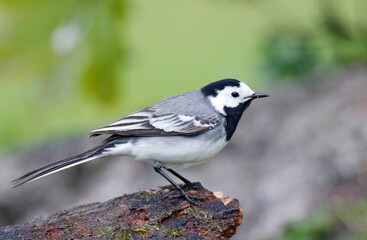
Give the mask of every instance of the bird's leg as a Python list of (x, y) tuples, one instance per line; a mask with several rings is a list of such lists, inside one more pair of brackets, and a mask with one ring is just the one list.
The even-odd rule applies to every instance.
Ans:
[(188, 195), (177, 183), (173, 180), (161, 169), (162, 165), (162, 163), (158, 161), (155, 161), (153, 165), (154, 170), (158, 173), (173, 185), (180, 193), (179, 195), (172, 197), (184, 197), (188, 202), (192, 204), (196, 205), (199, 204), (192, 199), (202, 200), (206, 200), (206, 198), (197, 197)]
[(192, 182), (187, 179), (172, 169), (167, 169), (169, 168), (165, 169), (174, 175), (185, 183), (185, 185), (188, 184), (192, 184)]
[(184, 182), (184, 184), (183, 188), (196, 189), (203, 189), (203, 187), (200, 182), (192, 182), (187, 179), (172, 169), (165, 169), (168, 171), (178, 178)]

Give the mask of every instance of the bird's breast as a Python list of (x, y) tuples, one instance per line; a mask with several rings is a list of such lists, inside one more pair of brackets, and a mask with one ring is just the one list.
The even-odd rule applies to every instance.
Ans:
[(209, 135), (191, 137), (177, 136), (160, 137), (158, 140), (153, 137), (141, 138), (137, 141), (135, 143), (131, 153), (137, 160), (148, 161), (158, 161), (162, 162), (164, 167), (183, 168), (193, 165), (199, 164), (207, 160), (215, 155), (224, 148), (227, 143), (225, 136), (210, 138)]

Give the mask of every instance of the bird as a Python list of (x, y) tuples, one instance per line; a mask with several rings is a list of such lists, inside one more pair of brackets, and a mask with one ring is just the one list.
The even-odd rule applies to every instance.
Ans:
[[(232, 137), (243, 114), (254, 99), (269, 97), (268, 94), (254, 92), (248, 85), (236, 79), (228, 78), (213, 82), (199, 89), (162, 99), (153, 105), (134, 112), (106, 126), (97, 129), (90, 132), (90, 137), (103, 135), (107, 137), (99, 145), (87, 151), (58, 161), (30, 172), (12, 181), (15, 187), (25, 184), (65, 169), (100, 158), (111, 156), (132, 156), (137, 160), (152, 163), (154, 170), (174, 186), (179, 193), (177, 197), (185, 198), (188, 202), (195, 204), (204, 198), (189, 195), (183, 189), (187, 187), (203, 187), (188, 180), (173, 169), (181, 169), (202, 163), (214, 156), (223, 149)], [(169, 176), (167, 171), (185, 183), (182, 187)]]

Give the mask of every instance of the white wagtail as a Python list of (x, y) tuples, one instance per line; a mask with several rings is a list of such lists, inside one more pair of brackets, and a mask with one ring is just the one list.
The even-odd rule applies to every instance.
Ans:
[(270, 95), (254, 92), (244, 83), (234, 79), (224, 79), (210, 84), (198, 90), (191, 91), (180, 95), (168, 97), (149, 107), (139, 110), (111, 124), (91, 132), (89, 136), (110, 135), (100, 145), (85, 152), (56, 162), (31, 172), (13, 181), (16, 187), (70, 167), (102, 157), (117, 155), (127, 155), (132, 156), (139, 160), (153, 163), (154, 170), (161, 175), (173, 185), (188, 202), (194, 203), (193, 199), (201, 199), (187, 194), (182, 187), (163, 171), (162, 167), (184, 182), (184, 186), (193, 187), (193, 183), (177, 173), (172, 168), (183, 168), (202, 163), (222, 150), (231, 138), (244, 111), (254, 99), (266, 97)]

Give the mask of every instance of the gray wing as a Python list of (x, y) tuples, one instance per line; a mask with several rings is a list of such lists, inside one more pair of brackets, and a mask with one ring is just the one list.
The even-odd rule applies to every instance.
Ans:
[(90, 134), (90, 136), (97, 136), (103, 134), (108, 134), (124, 136), (174, 136), (185, 135), (183, 136), (197, 135), (214, 128), (219, 125), (220, 121), (219, 116), (214, 114), (208, 117), (200, 116), (192, 116), (183, 114), (171, 113), (157, 114), (156, 110), (153, 106), (148, 108), (145, 108), (131, 114), (111, 124), (93, 131)]

